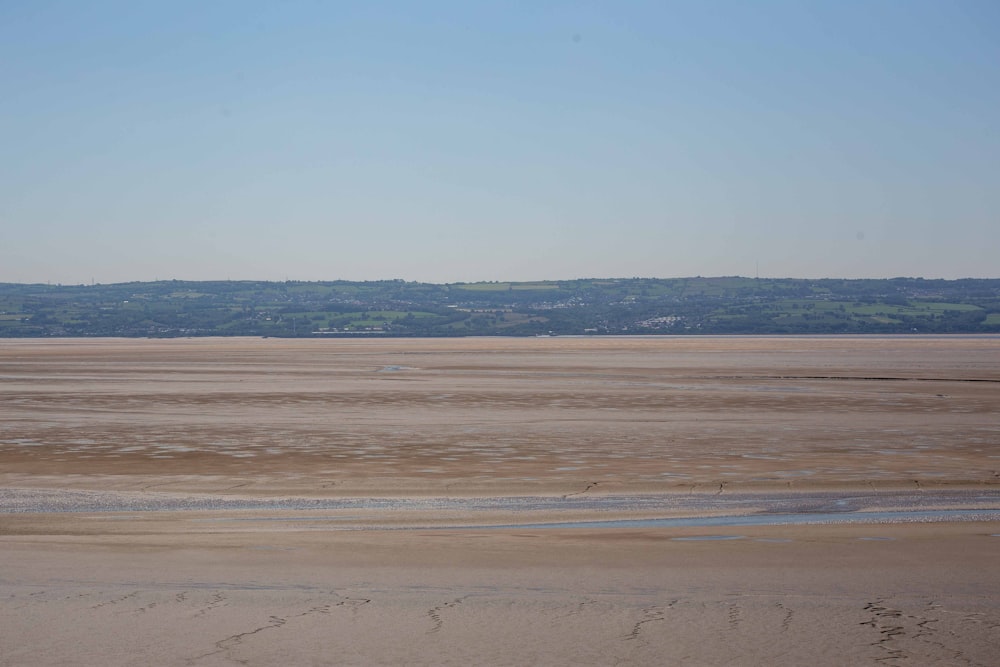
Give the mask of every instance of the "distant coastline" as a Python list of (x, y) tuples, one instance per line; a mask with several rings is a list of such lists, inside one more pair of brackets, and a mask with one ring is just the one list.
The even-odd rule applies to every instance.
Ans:
[(280, 337), (431, 337), (575, 335), (980, 334), (1000, 333), (1000, 279), (933, 280), (918, 278), (868, 279), (818, 279), (722, 277), (620, 278), (549, 281), (432, 284), (398, 280), (301, 282), (231, 281), (166, 281), (81, 285), (0, 283), (0, 338), (257, 336)]

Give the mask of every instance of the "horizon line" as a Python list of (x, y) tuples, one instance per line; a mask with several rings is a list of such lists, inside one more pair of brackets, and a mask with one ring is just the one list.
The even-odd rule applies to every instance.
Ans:
[(1000, 276), (994, 277), (967, 277), (951, 278), (916, 276), (870, 277), (849, 277), (831, 276), (816, 278), (797, 277), (793, 276), (773, 277), (734, 275), (697, 275), (666, 277), (652, 276), (598, 276), (571, 278), (467, 280), (437, 282), (421, 280), (410, 280), (398, 277), (388, 278), (364, 279), (333, 278), (327, 279), (292, 279), (231, 278), (215, 279), (160, 278), (103, 282), (92, 280), (88, 282), (72, 283), (47, 281), (39, 282), (0, 281), (0, 285), (64, 287), (86, 287), (174, 282), (187, 283), (268, 283), (282, 284), (364, 283), (394, 282), (443, 286), (458, 285), (497, 284), (564, 283), (586, 281), (618, 281), (651, 280), (657, 281), (738, 279), (757, 281), (789, 280), (804, 281), (883, 281), (906, 280), (955, 282), (980, 280), (985, 281), (1000, 280)]

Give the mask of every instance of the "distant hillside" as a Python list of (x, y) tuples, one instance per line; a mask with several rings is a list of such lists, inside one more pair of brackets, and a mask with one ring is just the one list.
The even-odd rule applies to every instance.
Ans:
[(884, 280), (709, 278), (670, 279), (593, 279), (541, 282), (428, 284), (395, 280), (363, 282), (264, 282), (242, 281), (206, 282), (168, 281), (69, 286), (0, 284), (0, 337), (107, 336), (269, 336), (292, 337), (351, 336), (438, 336), (580, 334), (777, 334), (896, 333), (1000, 333), (1000, 279), (933, 280), (902, 278)]

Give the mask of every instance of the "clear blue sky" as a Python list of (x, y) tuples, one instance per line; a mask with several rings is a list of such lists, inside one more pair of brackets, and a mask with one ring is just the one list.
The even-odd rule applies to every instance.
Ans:
[(549, 2), (236, 0), (100, 1), (1, 0), (0, 5), (0, 282), (86, 283), (162, 279), (401, 279), (439, 282), (644, 276), (755, 275), (774, 277), (1000, 277), (1000, 2), (963, 0)]

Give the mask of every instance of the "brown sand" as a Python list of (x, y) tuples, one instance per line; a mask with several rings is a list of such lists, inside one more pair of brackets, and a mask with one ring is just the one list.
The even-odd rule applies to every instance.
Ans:
[[(155, 498), (201, 494), (226, 498), (476, 497), (529, 495), (595, 499), (585, 512), (548, 510), (546, 520), (602, 516), (599, 499), (617, 494), (716, 496), (750, 492), (842, 490), (845, 497), (901, 490), (928, 496), (961, 488), (995, 500), (1000, 471), (1000, 338), (902, 338), (626, 339), (18, 341), (0, 341), (0, 482), (5, 490), (114, 491)], [(0, 665), (428, 664), (995, 665), (1000, 658), (1000, 522), (763, 526), (734, 528), (458, 529), (384, 530), (412, 524), (524, 523), (526, 518), (482, 510), (471, 516), (380, 509), (312, 511), (53, 512), (0, 513)], [(677, 537), (737, 536), (734, 540), (684, 541)], [(614, 518), (649, 515), (624, 508)]]

